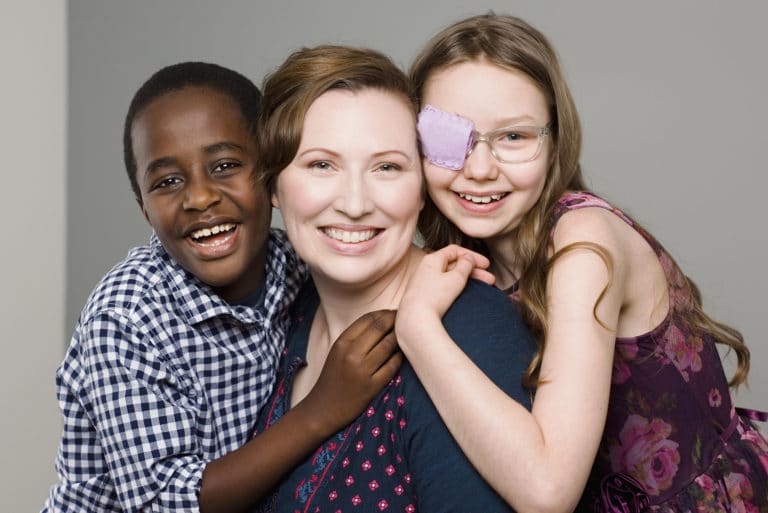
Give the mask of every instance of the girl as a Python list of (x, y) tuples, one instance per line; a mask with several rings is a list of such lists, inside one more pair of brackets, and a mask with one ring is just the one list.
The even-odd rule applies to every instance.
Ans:
[[(490, 14), (467, 19), (440, 31), (415, 60), (410, 73), (421, 108), (419, 126), (429, 198), (419, 225), (428, 247), (437, 248), (454, 242), (483, 252), (488, 258), (461, 256), (453, 245), (424, 259), (402, 302), (396, 325), (398, 341), (459, 444), (490, 483), (519, 511), (627, 511), (768, 511), (768, 444), (753, 426), (734, 411), (715, 342), (734, 349), (739, 365), (731, 385), (745, 382), (750, 356), (738, 332), (709, 318), (702, 310), (699, 292), (655, 239), (616, 208), (587, 191), (578, 165), (581, 135), (577, 114), (554, 50), (543, 35), (520, 19)], [(538, 353), (524, 375), (527, 383), (538, 387), (531, 413), (496, 388), (460, 353), (438, 321), (473, 265), (489, 266), (499, 285), (516, 302), (538, 341)]]
[[(333, 46), (322, 46), (295, 52), (265, 81), (262, 116), (259, 121), (260, 169), (274, 206), (280, 209), (290, 241), (309, 268), (313, 283), (296, 302), (297, 318), (280, 365), (276, 390), (256, 430), (267, 437), (281, 417), (288, 416), (312, 387), (337, 335), (364, 311), (395, 308), (424, 253), (412, 242), (423, 201), (423, 179), (415, 125), (416, 114), (407, 77), (386, 57), (370, 50)], [(507, 505), (485, 482), (456, 445), (409, 365), (404, 364), (396, 378), (376, 397), (361, 416), (317, 446), (313, 456), (300, 464), (262, 505), (262, 511), (314, 511), (483, 512), (510, 511)], [(492, 286), (472, 281), (447, 313), (441, 324), (475, 363), (503, 393), (524, 404), (529, 401), (518, 377), (530, 360), (530, 337), (506, 297)]]

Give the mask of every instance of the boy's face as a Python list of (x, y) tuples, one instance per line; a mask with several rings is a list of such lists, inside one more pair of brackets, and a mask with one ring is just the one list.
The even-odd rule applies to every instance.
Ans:
[(225, 300), (231, 302), (243, 299), (257, 290), (264, 274), (266, 245), (271, 217), (271, 207), (268, 195), (263, 186), (254, 182), (252, 175), (255, 159), (255, 145), (236, 103), (226, 95), (210, 88), (188, 87), (166, 94), (151, 102), (135, 120), (132, 127), (133, 150), (137, 165), (137, 179), (141, 194), (142, 211), (168, 253), (185, 269), (213, 288)]

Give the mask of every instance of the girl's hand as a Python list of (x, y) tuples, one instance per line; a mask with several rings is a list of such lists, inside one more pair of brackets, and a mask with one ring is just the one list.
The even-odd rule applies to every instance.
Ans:
[(423, 257), (416, 271), (412, 275), (400, 304), (396, 325), (396, 332), (401, 345), (407, 340), (416, 339), (425, 334), (424, 330), (429, 326), (434, 328), (462, 291), (470, 277), (492, 285), (496, 279), (487, 269), (490, 263), (487, 258), (475, 252), (457, 245), (450, 245)]
[(493, 286), (495, 278), (487, 269), (490, 263), (488, 259), (482, 255), (457, 245), (450, 245), (424, 256), (416, 271), (411, 278), (400, 305), (400, 312), (404, 311), (412, 307), (429, 308), (441, 318), (452, 304), (464, 288), (469, 278), (474, 278)]
[(392, 379), (402, 363), (402, 354), (399, 350), (393, 329), (395, 322), (395, 312), (390, 310), (380, 310), (365, 314), (349, 326), (334, 343), (327, 357), (320, 375), (312, 390), (302, 402), (304, 407), (313, 411), (312, 416), (321, 421), (328, 431), (330, 435), (355, 420), (388, 382)]

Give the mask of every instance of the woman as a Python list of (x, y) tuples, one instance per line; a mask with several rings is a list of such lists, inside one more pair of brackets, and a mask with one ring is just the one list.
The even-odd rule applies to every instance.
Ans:
[[(425, 253), (412, 242), (423, 201), (423, 180), (415, 127), (415, 113), (406, 76), (388, 59), (375, 51), (334, 46), (325, 46), (297, 51), (265, 81), (259, 130), (262, 178), (284, 220), (287, 234), (299, 256), (308, 264), (313, 282), (298, 300), (295, 325), (281, 364), (276, 392), (255, 432), (260, 434), (303, 398), (313, 385), (335, 337), (364, 312), (397, 307), (408, 282)], [(508, 507), (477, 473), (454, 442), (408, 364), (358, 419), (327, 440), (277, 488), (273, 496), (262, 504), (262, 511), (349, 511), (359, 507), (359, 511), (509, 511)], [(504, 294), (487, 285), (473, 280), (444, 316), (444, 326), (471, 360), (503, 390), (524, 405), (530, 400), (519, 379), (529, 360), (530, 339)]]

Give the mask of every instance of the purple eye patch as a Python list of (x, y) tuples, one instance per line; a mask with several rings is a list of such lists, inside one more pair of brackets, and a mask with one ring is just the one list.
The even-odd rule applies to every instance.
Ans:
[(472, 121), (457, 115), (440, 110), (430, 105), (426, 105), (418, 115), (417, 128), (421, 143), (423, 153), (429, 162), (438, 166), (453, 170), (459, 170), (463, 168), (467, 153), (472, 143), (472, 135), (474, 128)]

